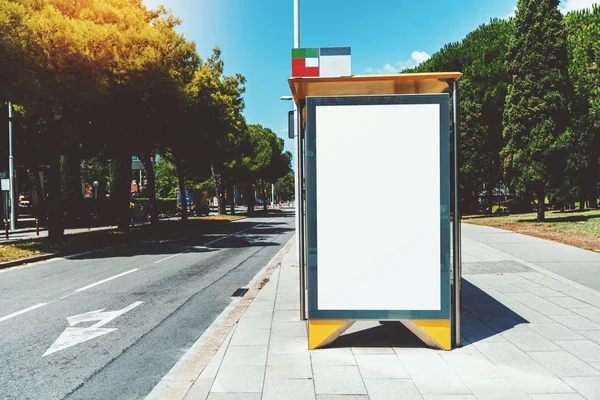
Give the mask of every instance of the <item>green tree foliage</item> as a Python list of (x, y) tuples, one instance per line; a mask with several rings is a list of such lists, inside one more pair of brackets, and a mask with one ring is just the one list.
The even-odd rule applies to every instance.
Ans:
[(459, 82), (460, 118), (461, 182), (462, 186), (461, 195), (462, 208), (464, 212), (473, 213), (478, 211), (478, 197), (485, 186), (487, 190), (488, 204), (487, 209), (491, 212), (493, 190), (502, 179), (502, 171), (500, 152), (503, 146), (502, 133), (502, 119), (508, 83), (507, 63), (508, 59), (508, 45), (513, 34), (513, 22), (495, 19), (468, 34), (461, 42), (448, 44), (428, 60), (409, 72), (428, 72), (461, 71), (463, 75)]
[(543, 221), (545, 216), (545, 202), (547, 189), (561, 186), (566, 164), (566, 156), (569, 140), (566, 131), (569, 120), (569, 103), (571, 92), (567, 73), (568, 65), (565, 28), (562, 23), (562, 15), (558, 9), (558, 0), (519, 0), (515, 20), (515, 33), (509, 49), (511, 82), (508, 91), (504, 116), (504, 136), (507, 143), (502, 152), (505, 172), (510, 186), (519, 193), (534, 192), (538, 205), (538, 221)]
[(572, 113), (573, 124), (572, 129), (572, 151), (569, 157), (569, 170), (571, 174), (570, 178), (573, 184), (578, 187), (580, 204), (583, 209), (586, 197), (591, 208), (597, 208), (598, 180), (600, 146), (600, 6), (595, 4), (591, 10), (582, 10), (569, 13), (565, 19), (568, 36), (569, 75), (574, 87), (576, 95), (573, 102)]
[(460, 84), (460, 97), (464, 99), (461, 105), (462, 120), (460, 125), (462, 153), (462, 179), (466, 186), (471, 186), (466, 192), (477, 196), (480, 188), (485, 187), (487, 198), (487, 211), (492, 212), (493, 191), (502, 179), (502, 166), (499, 154), (503, 146), (502, 131), (502, 119), (508, 84), (507, 57), (507, 50), (513, 29), (513, 24), (505, 20), (493, 20), (488, 24), (484, 24), (466, 36), (462, 43), (463, 52), (468, 59), (463, 68), (464, 78)]
[(557, 9), (557, 1), (530, 0), (519, 2), (519, 13), (509, 20), (492, 20), (467, 35), (462, 41), (448, 44), (424, 63), (406, 72), (460, 71), (464, 74), (459, 82), (461, 125), (461, 207), (464, 213), (482, 211), (482, 195), (487, 196), (486, 211), (492, 211), (493, 188), (503, 188), (506, 184), (510, 192), (519, 196), (522, 208), (527, 209), (536, 197), (542, 218), (544, 201), (540, 201), (541, 189), (554, 208), (574, 207), (576, 199), (582, 208), (587, 204), (593, 208), (597, 207), (600, 145), (600, 70), (598, 64), (600, 49), (600, 6), (594, 5), (591, 10), (573, 11), (562, 18)]
[[(201, 155), (207, 162), (206, 166), (209, 167), (219, 201), (219, 213), (223, 213), (225, 209), (225, 191), (229, 192), (228, 200), (232, 199), (232, 188), (234, 183), (239, 180), (241, 164), (240, 158), (242, 153), (242, 138), (246, 127), (246, 123), (242, 113), (245, 106), (243, 96), (246, 80), (244, 76), (240, 74), (229, 76), (224, 75), (224, 63), (221, 57), (221, 51), (218, 47), (213, 50), (213, 54), (207, 60), (198, 70), (194, 82), (194, 96), (196, 103), (195, 112), (201, 116), (202, 125), (200, 125), (201, 135), (204, 144)], [(234, 211), (233, 202), (230, 209)]]
[(175, 166), (165, 157), (160, 157), (155, 169), (157, 185), (157, 193), (160, 198), (175, 198), (177, 194), (178, 184), (177, 172)]
[[(154, 223), (156, 221), (156, 180), (154, 169), (156, 154), (161, 153), (165, 156), (158, 165), (158, 191), (161, 196), (174, 196), (173, 169), (179, 190), (185, 190), (186, 184), (206, 188), (206, 180), (211, 176), (221, 200), (225, 191), (242, 181), (246, 124), (242, 115), (245, 78), (239, 74), (224, 76), (220, 49), (216, 48), (205, 62), (200, 59), (193, 44), (175, 30), (180, 20), (162, 8), (148, 10), (140, 0), (88, 0), (84, 1), (58, 0), (0, 0), (0, 105), (10, 100), (16, 103), (14, 123), (19, 133), (15, 148), (19, 150), (19, 163), (30, 170), (49, 164), (50, 236), (54, 241), (62, 238), (62, 199), (69, 200), (68, 212), (76, 211), (81, 199), (81, 178), (98, 180), (103, 191), (109, 185), (113, 213), (122, 229), (128, 228), (131, 175), (131, 155), (137, 155), (146, 168), (146, 189)], [(5, 107), (0, 112), (0, 122), (6, 122)], [(32, 177), (39, 179), (39, 174), (31, 173)], [(6, 157), (2, 148), (0, 158)]]
[(295, 186), (294, 175), (292, 171), (287, 174), (275, 182), (275, 194), (278, 199), (285, 201), (290, 201), (294, 199), (295, 189), (294, 184)]
[[(241, 161), (242, 169), (242, 174), (245, 178), (246, 186), (246, 196), (248, 203), (248, 211), (252, 212), (255, 200), (254, 196), (255, 188), (257, 188), (261, 194), (265, 193), (267, 183), (275, 183), (279, 179), (287, 175), (290, 171), (291, 157), (291, 153), (284, 151), (284, 140), (280, 138), (270, 129), (257, 124), (250, 124), (247, 129), (245, 139), (246, 147), (246, 151)], [(266, 209), (265, 195), (261, 197)]]

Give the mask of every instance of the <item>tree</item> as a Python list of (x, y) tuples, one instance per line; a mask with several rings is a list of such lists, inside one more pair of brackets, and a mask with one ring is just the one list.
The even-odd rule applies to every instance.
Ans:
[(157, 193), (160, 198), (175, 198), (177, 193), (178, 184), (176, 167), (165, 157), (160, 157), (155, 169), (156, 173)]
[(293, 172), (290, 172), (275, 182), (275, 191), (276, 195), (280, 200), (289, 201), (293, 200), (295, 192), (294, 187), (295, 184)]
[[(23, 63), (30, 74), (28, 84), (23, 86), (28, 90), (22, 101), (27, 109), (37, 111), (39, 116), (45, 123), (45, 131), (49, 138), (50, 171), (48, 181), (50, 214), (49, 229), (50, 239), (55, 242), (61, 240), (63, 235), (62, 218), (62, 200), (60, 166), (64, 142), (79, 142), (74, 138), (82, 132), (78, 128), (86, 125), (86, 111), (92, 108), (97, 96), (105, 82), (105, 72), (115, 56), (114, 47), (105, 45), (113, 41), (115, 32), (113, 27), (97, 23), (90, 17), (97, 16), (101, 20), (104, 15), (86, 13), (87, 8), (81, 3), (75, 3), (65, 0), (56, 0), (51, 2), (27, 1), (21, 2), (26, 8), (23, 20), (26, 30), (24, 34), (27, 38)], [(83, 12), (86, 18), (81, 18)]]
[[(279, 179), (283, 177), (290, 172), (291, 156), (290, 152), (284, 152), (284, 141), (280, 138), (270, 129), (257, 124), (250, 124), (247, 129), (245, 139), (245, 153), (242, 159), (243, 174), (246, 185), (246, 196), (248, 203), (248, 212), (252, 213), (254, 206), (255, 199), (254, 192), (254, 185), (257, 185), (261, 194), (265, 192), (265, 183), (274, 183)], [(266, 200), (263, 203), (266, 210)]]
[(494, 19), (466, 35), (461, 42), (448, 44), (426, 61), (415, 68), (405, 72), (432, 72), (463, 71), (463, 76), (459, 81), (460, 120), (461, 192), (461, 209), (466, 213), (478, 213), (478, 198), (485, 186), (488, 200), (487, 208), (491, 213), (493, 194), (493, 189), (497, 187), (502, 177), (502, 170), (499, 153), (503, 146), (502, 131), (502, 118), (508, 83), (507, 65), (508, 61), (508, 45), (513, 35), (514, 25), (512, 21)]
[[(0, 29), (3, 33), (0, 46), (0, 53), (7, 55), (6, 62), (11, 64), (17, 72), (8, 74), (12, 84), (4, 86), (6, 93), (40, 123), (40, 130), (47, 138), (50, 168), (49, 181), (50, 220), (49, 231), (51, 240), (59, 241), (62, 237), (61, 155), (64, 165), (76, 166), (91, 143), (98, 145), (98, 137), (111, 137), (111, 123), (103, 118), (102, 111), (111, 101), (106, 101), (111, 89), (110, 78), (115, 76), (124, 77), (125, 73), (147, 65), (149, 60), (161, 60), (160, 56), (148, 43), (164, 43), (159, 33), (167, 30), (160, 23), (160, 13), (150, 12), (138, 1), (107, 0), (103, 2), (59, 0), (48, 1), (26, 0), (15, 1), (1, 0), (0, 5)], [(129, 183), (124, 179), (116, 179), (122, 184), (114, 186), (125, 209), (128, 205)], [(115, 155), (121, 170), (129, 176), (126, 166), (131, 163), (131, 154), (123, 151)], [(128, 219), (124, 212), (119, 225), (127, 223)], [(72, 187), (77, 179), (68, 179)], [(113, 119), (112, 128), (118, 125)], [(120, 140), (131, 136), (121, 135)]]
[(466, 36), (462, 43), (462, 51), (468, 61), (463, 68), (464, 78), (460, 81), (461, 114), (461, 175), (463, 182), (471, 186), (471, 193), (478, 197), (480, 188), (486, 187), (487, 203), (487, 211), (492, 212), (494, 190), (502, 180), (502, 166), (500, 158), (500, 152), (503, 146), (502, 129), (502, 119), (508, 85), (507, 56), (508, 45), (513, 35), (513, 22), (495, 19), (481, 26)]
[(515, 20), (515, 35), (509, 46), (511, 82), (508, 89), (504, 114), (504, 128), (503, 133), (506, 143), (502, 152), (505, 174), (511, 187), (521, 193), (535, 193), (538, 205), (537, 219), (542, 222), (545, 217), (545, 199), (548, 188), (560, 186), (566, 166), (566, 151), (568, 147), (568, 139), (565, 133), (567, 127), (569, 98), (571, 92), (567, 72), (568, 64), (566, 46), (566, 35), (562, 22), (562, 16), (558, 8), (559, 0), (519, 0)]
[(576, 96), (573, 102), (573, 138), (573, 150), (570, 155), (569, 166), (574, 172), (574, 182), (579, 184), (580, 202), (580, 208), (584, 207), (585, 197), (587, 197), (591, 208), (598, 208), (598, 182), (600, 147), (600, 14), (600, 5), (594, 5), (591, 10), (582, 10), (569, 13), (564, 20), (568, 34), (569, 76), (573, 84)]
[[(225, 213), (225, 189), (230, 193), (228, 199), (232, 200), (232, 188), (240, 173), (242, 148), (242, 137), (246, 127), (246, 123), (241, 113), (244, 108), (245, 77), (240, 74), (229, 76), (224, 75), (224, 63), (221, 57), (221, 51), (217, 46), (211, 55), (201, 66), (198, 70), (194, 82), (194, 96), (196, 100), (194, 112), (198, 119), (197, 125), (204, 145), (196, 156), (206, 161), (213, 179), (219, 201), (219, 214)], [(235, 206), (231, 201), (232, 214)]]

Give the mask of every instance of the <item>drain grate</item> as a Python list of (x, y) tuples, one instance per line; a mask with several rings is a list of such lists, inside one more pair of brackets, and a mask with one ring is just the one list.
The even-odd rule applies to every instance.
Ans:
[(247, 288), (239, 288), (230, 296), (233, 297), (242, 297), (247, 293), (249, 289)]

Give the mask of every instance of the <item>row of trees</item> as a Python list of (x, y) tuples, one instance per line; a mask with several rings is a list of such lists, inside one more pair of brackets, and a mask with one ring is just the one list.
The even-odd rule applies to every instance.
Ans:
[[(205, 61), (200, 58), (193, 43), (174, 30), (181, 21), (161, 7), (156, 10), (147, 9), (140, 0), (0, 0), (0, 104), (11, 100), (15, 105), (14, 125), (18, 163), (30, 172), (48, 165), (49, 234), (54, 241), (62, 240), (64, 208), (73, 210), (81, 200), (81, 176), (99, 180), (101, 194), (109, 187), (112, 209), (121, 230), (128, 228), (131, 176), (131, 156), (136, 155), (144, 165), (153, 224), (157, 223), (154, 160), (158, 153), (176, 167), (179, 190), (184, 194), (187, 182), (212, 178), (218, 195), (222, 201), (226, 190), (236, 183), (244, 184), (249, 195), (256, 181), (274, 182), (289, 172), (291, 154), (283, 152), (283, 140), (269, 129), (258, 125), (248, 125), (243, 117), (245, 78), (241, 75), (225, 75), (221, 51), (217, 47)], [(30, 173), (39, 192), (42, 185), (38, 173)], [(186, 218), (187, 205), (182, 195), (182, 218)], [(7, 117), (4, 110), (0, 117), (5, 122)]]
[(598, 208), (598, 184), (600, 145), (600, 6), (596, 5), (590, 10), (575, 11), (563, 16), (558, 8), (559, 0), (519, 0), (515, 17), (507, 20), (492, 20), (467, 35), (461, 42), (448, 44), (428, 60), (409, 72), (424, 72), (456, 70), (464, 73), (460, 81), (461, 180), (462, 188), (461, 208), (468, 213), (477, 212), (479, 195), (485, 189), (487, 196), (487, 212), (492, 211), (494, 189), (504, 185), (517, 195), (526, 208), (537, 202), (538, 220), (543, 220), (546, 198), (557, 208), (573, 207), (577, 199), (581, 207)]

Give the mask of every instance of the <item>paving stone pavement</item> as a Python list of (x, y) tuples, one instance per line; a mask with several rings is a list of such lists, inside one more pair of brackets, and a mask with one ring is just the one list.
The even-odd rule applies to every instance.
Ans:
[[(600, 255), (571, 247), (566, 254), (545, 241), (500, 230), (463, 224), (463, 282), (462, 347), (446, 352), (427, 348), (398, 322), (358, 322), (327, 349), (308, 351), (305, 322), (299, 321), (298, 271), (292, 250), (246, 311), (214, 357), (187, 393), (187, 399), (287, 399), (350, 400), (354, 399), (499, 400), (553, 400), (600, 399), (600, 292), (559, 275), (521, 257), (527, 244), (556, 253), (559, 261), (567, 257), (586, 260), (588, 270), (600, 274)], [(497, 248), (494, 243), (519, 243), (518, 252)], [(580, 272), (572, 272), (579, 278), (585, 278)], [(549, 260), (547, 254), (538, 258)]]

